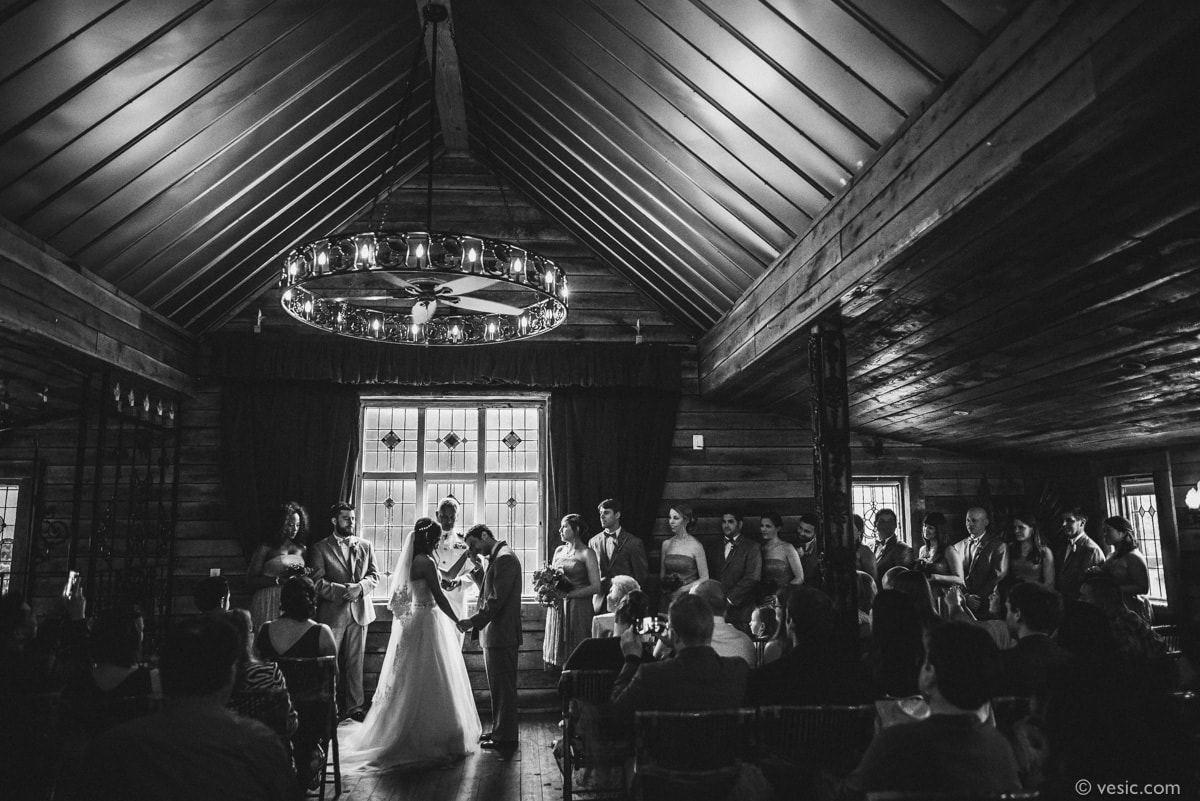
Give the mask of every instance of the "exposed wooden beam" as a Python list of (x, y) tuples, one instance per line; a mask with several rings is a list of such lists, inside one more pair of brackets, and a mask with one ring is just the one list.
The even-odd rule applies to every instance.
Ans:
[(700, 385), (702, 394), (719, 398), (734, 394), (780, 349), (798, 346), (811, 324), (858, 287), (868, 288), (873, 277), (939, 233), (967, 210), (1014, 194), (1014, 178), (1030, 173), (1030, 165), (1060, 159), (1060, 170), (1040, 170), (1040, 185), (1019, 186), (1017, 192), (1033, 197), (1088, 151), (1105, 147), (1127, 132), (1121, 115), (1103, 114), (1130, 93), (1129, 80), (1161, 53), (1196, 35), (1200, 6), (1132, 0), (1100, 4), (1062, 0), (1035, 0), (930, 107), (896, 138), (746, 292), (700, 343)]
[[(447, 152), (452, 155), (464, 155), (469, 149), (467, 122), (459, 59), (451, 27), (453, 23), (451, 0), (436, 0), (436, 4), (444, 6), (450, 16), (447, 21), (437, 26), (438, 51), (437, 56), (436, 100), (442, 131), (443, 141)], [(433, 38), (432, 28), (425, 38), (427, 56), (432, 62)], [(429, 4), (429, 0), (416, 0), (419, 14)]]
[(47, 343), (77, 355), (85, 368), (94, 365), (111, 367), (126, 371), (160, 386), (178, 391), (190, 391), (199, 342), (195, 336), (122, 293), (102, 279), (67, 264), (63, 257), (6, 221), (0, 220), (0, 328), (27, 340), (34, 348), (39, 343)]

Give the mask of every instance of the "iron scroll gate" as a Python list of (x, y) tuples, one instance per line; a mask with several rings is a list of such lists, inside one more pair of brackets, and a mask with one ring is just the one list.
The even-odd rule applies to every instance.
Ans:
[(86, 590), (91, 610), (136, 604), (144, 613), (144, 655), (157, 655), (171, 609), (179, 488), (181, 414), (178, 396), (165, 400), (137, 388), (123, 389), (106, 375), (104, 393), (95, 418), (93, 504), (94, 515), (87, 555)]

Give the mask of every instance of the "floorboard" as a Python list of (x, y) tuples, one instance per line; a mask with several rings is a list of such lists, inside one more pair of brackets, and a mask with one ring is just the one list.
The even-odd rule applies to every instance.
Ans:
[(562, 782), (552, 751), (552, 745), (559, 735), (558, 715), (540, 713), (520, 716), (520, 746), (510, 757), (482, 750), (447, 768), (398, 773), (372, 774), (344, 773), (343, 778), (344, 800), (351, 801), (559, 801), (562, 797)]

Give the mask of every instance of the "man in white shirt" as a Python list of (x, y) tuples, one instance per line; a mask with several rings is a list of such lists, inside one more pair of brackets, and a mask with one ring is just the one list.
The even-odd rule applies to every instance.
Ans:
[(725, 616), (728, 603), (725, 592), (720, 581), (713, 579), (708, 579), (697, 582), (688, 593), (702, 598), (712, 609), (714, 624), (711, 646), (720, 657), (741, 657), (752, 669), (756, 663), (756, 652), (750, 637), (727, 622)]
[(441, 578), (444, 592), (456, 614), (461, 619), (466, 616), (466, 608), (468, 604), (467, 590), (474, 585), (468, 580), (472, 566), (468, 559), (468, 549), (461, 533), (456, 527), (459, 505), (457, 500), (451, 496), (440, 500), (436, 516), (442, 530), (441, 538), (433, 554)]
[(958, 583), (964, 586), (966, 606), (980, 619), (989, 615), (988, 600), (997, 584), (1008, 572), (1007, 551), (1001, 538), (991, 535), (988, 530), (989, 518), (986, 510), (981, 507), (973, 507), (967, 511), (965, 520), (968, 536), (948, 548), (945, 552), (948, 565), (953, 575), (949, 577), (952, 583)]

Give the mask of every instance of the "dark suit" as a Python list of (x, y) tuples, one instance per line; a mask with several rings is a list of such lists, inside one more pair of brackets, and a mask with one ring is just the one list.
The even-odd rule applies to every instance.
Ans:
[(521, 603), (522, 569), (518, 559), (506, 543), (497, 542), (492, 551), (486, 570), (474, 569), (470, 576), (480, 588), (478, 612), (468, 619), (474, 629), (480, 632), (493, 715), (493, 736), (495, 740), (515, 743), (518, 739), (517, 706), (517, 683), (518, 653), (522, 638)]
[(723, 537), (708, 555), (708, 563), (712, 576), (720, 581), (728, 600), (728, 609), (725, 617), (727, 622), (744, 631), (748, 630), (748, 623), (756, 604), (758, 585), (762, 575), (761, 547), (744, 534), (737, 538), (727, 558), (725, 554), (725, 541)]
[(877, 545), (875, 551), (878, 578), (880, 582), (888, 570), (894, 567), (899, 566), (911, 569), (915, 562), (914, 554), (911, 547), (901, 542), (898, 537), (892, 536), (883, 547)]
[(745, 700), (749, 668), (744, 660), (734, 657), (721, 657), (709, 646), (692, 646), (680, 650), (675, 658), (643, 665), (628, 657), (613, 687), (612, 700), (617, 710), (631, 725), (633, 712), (644, 710), (679, 711), (700, 711), (739, 708)]
[(988, 598), (1006, 570), (1007, 562), (1006, 558), (1007, 550), (1002, 539), (989, 533), (985, 533), (978, 545), (973, 558), (968, 557), (971, 540), (969, 536), (946, 549), (947, 563), (951, 570), (964, 579), (965, 593), (979, 597), (983, 600), (982, 609), (986, 613)]
[[(363, 661), (366, 629), (376, 617), (371, 595), (379, 580), (371, 542), (357, 537), (350, 537), (350, 562), (342, 555), (335, 536), (331, 535), (313, 545), (309, 550), (308, 561), (313, 570), (312, 578), (319, 598), (316, 619), (330, 626), (337, 646), (339, 667), (340, 708), (347, 715), (362, 708), (365, 701), (363, 686)], [(343, 599), (344, 592), (352, 584), (359, 584), (363, 590), (358, 599), (349, 602)]]
[(589, 539), (589, 546), (597, 555), (602, 583), (601, 593), (593, 598), (594, 609), (598, 612), (604, 612), (605, 597), (610, 589), (612, 577), (623, 575), (632, 576), (644, 590), (649, 570), (645, 546), (641, 539), (621, 527), (618, 533), (610, 556), (604, 530)]
[(1103, 552), (1098, 545), (1085, 534), (1080, 536), (1073, 552), (1071, 548), (1071, 542), (1067, 544), (1064, 554), (1058, 562), (1056, 581), (1057, 587), (1064, 600), (1078, 600), (1082, 583), (1090, 567), (1103, 565), (1105, 558)]

